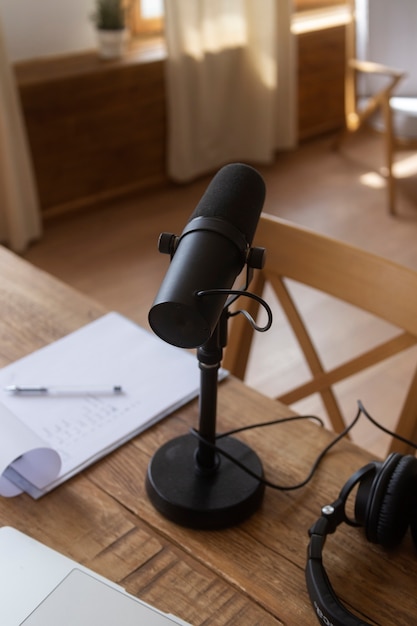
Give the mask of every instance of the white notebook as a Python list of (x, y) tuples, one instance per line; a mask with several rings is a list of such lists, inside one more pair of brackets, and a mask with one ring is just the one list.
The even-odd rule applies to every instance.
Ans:
[(126, 592), (121, 586), (117, 585), (11, 527), (1, 527), (0, 532), (0, 587), (1, 591), (0, 614), (0, 624), (6, 626), (158, 626), (190, 625), (176, 617), (162, 612)]
[[(112, 312), (0, 370), (0, 495), (10, 497), (26, 491), (36, 499), (198, 395), (200, 382), (200, 374), (196, 357), (187, 351), (171, 346), (118, 313)], [(57, 393), (11, 393), (4, 388), (15, 385), (58, 389)], [(122, 393), (112, 393), (113, 388), (121, 385)]]

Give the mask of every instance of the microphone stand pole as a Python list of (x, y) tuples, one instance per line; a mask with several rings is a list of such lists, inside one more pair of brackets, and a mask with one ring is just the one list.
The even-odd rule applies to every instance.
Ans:
[(225, 437), (216, 441), (216, 425), (218, 376), (223, 350), (227, 342), (227, 326), (228, 312), (225, 308), (211, 338), (197, 350), (200, 374), (199, 419), (198, 437), (190, 433), (171, 440), (158, 449), (149, 463), (146, 481), (146, 490), (153, 505), (165, 517), (181, 525), (201, 529), (217, 529), (237, 524), (255, 512), (263, 501), (264, 484), (250, 475), (221, 453), (225, 452), (259, 476), (263, 475), (262, 463), (256, 453), (245, 444), (231, 437)]
[(200, 375), (199, 418), (199, 427), (198, 432), (201, 437), (196, 457), (198, 465), (202, 471), (215, 471), (218, 464), (218, 454), (213, 447), (216, 443), (216, 421), (217, 407), (218, 373), (220, 368), (227, 331), (227, 310), (224, 308), (219, 322), (209, 340), (202, 346), (197, 349), (197, 358), (199, 363)]

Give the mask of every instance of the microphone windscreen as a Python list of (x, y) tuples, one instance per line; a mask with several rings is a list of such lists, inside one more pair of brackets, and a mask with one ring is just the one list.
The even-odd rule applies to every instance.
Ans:
[(221, 168), (211, 181), (204, 194), (191, 216), (189, 221), (198, 217), (213, 217), (222, 219), (234, 225), (245, 237), (247, 243), (251, 245), (263, 206), (266, 192), (264, 180), (254, 168), (245, 164), (237, 163), (232, 163)]

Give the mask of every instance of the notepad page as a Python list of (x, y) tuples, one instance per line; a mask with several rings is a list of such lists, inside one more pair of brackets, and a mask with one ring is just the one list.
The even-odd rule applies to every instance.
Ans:
[[(0, 370), (0, 401), (20, 420), (49, 446), (58, 451), (63, 465), (58, 476), (47, 485), (46, 491), (50, 489), (198, 395), (200, 380), (197, 359), (192, 353), (169, 345), (118, 313), (112, 312), (47, 346)], [(40, 397), (8, 394), (4, 389), (7, 385), (23, 384), (84, 386), (121, 385), (124, 392), (115, 394), (87, 393), (83, 395), (61, 394)]]

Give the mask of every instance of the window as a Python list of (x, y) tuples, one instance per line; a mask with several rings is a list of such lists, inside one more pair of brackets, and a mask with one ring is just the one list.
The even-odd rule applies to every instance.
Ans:
[(131, 30), (134, 35), (152, 35), (161, 34), (163, 30), (163, 16), (164, 12), (163, 5), (163, 0), (134, 0), (133, 5), (133, 9), (131, 15)]
[[(132, 0), (133, 3), (131, 32), (136, 35), (160, 35), (163, 31), (164, 9), (163, 0)], [(310, 11), (332, 9), (339, 10), (339, 14), (346, 13), (351, 0), (294, 0), (294, 7), (296, 15), (306, 11)]]

